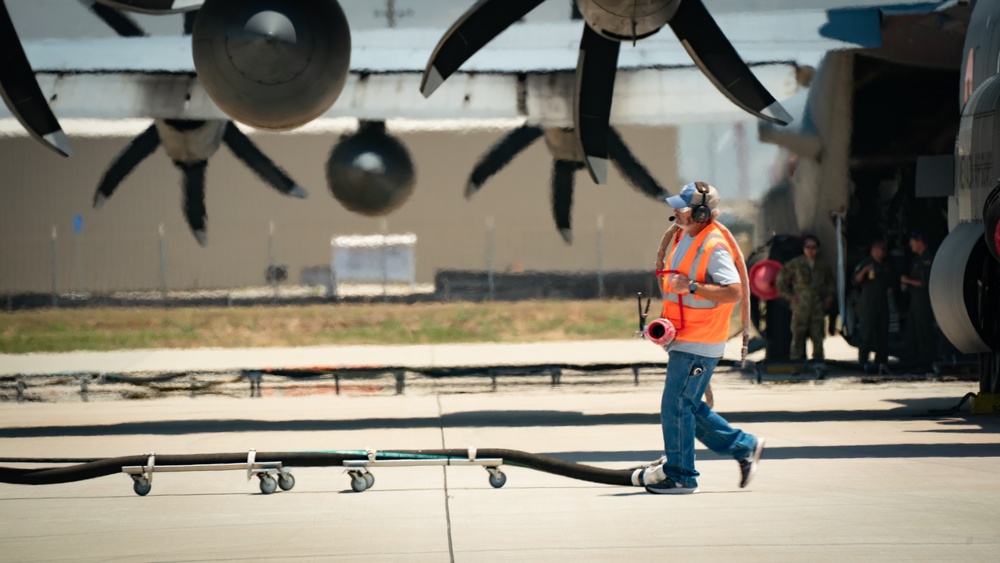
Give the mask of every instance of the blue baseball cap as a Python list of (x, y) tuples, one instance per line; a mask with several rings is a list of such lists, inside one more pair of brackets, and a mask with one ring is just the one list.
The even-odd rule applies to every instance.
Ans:
[[(694, 182), (685, 185), (677, 195), (664, 198), (664, 201), (674, 209), (681, 209), (693, 207), (692, 201), (699, 205), (703, 199)], [(713, 209), (718, 205), (719, 199), (717, 190), (711, 185), (705, 184), (708, 188), (705, 203), (709, 208)]]

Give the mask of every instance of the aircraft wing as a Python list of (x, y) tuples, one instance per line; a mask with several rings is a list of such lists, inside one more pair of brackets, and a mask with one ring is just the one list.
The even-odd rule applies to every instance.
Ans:
[[(827, 23), (819, 29), (823, 36), (855, 44), (860, 52), (900, 64), (915, 67), (957, 70), (963, 59), (962, 54), (972, 6), (961, 0), (950, 0), (946, 2), (929, 2), (830, 9), (827, 13)], [(817, 96), (815, 100), (810, 100), (808, 89), (804, 89), (793, 97), (783, 101), (795, 121), (785, 126), (762, 121), (758, 122), (759, 136), (762, 141), (779, 145), (800, 156), (816, 159), (822, 150), (822, 140), (817, 130), (814, 104), (828, 95)]]
[[(341, 118), (428, 120), (518, 120), (550, 126), (570, 126), (580, 34), (580, 22), (521, 24), (507, 30), (467, 63), (428, 100), (420, 94), (421, 75), (442, 30), (413, 28), (357, 31), (352, 34), (351, 74), (337, 102), (318, 121)], [(133, 118), (228, 119), (211, 101), (196, 77), (189, 38), (178, 36), (34, 41), (23, 46), (52, 109), (70, 133), (76, 132), (75, 120), (119, 120)], [(699, 71), (667, 28), (655, 36), (622, 48), (611, 120), (616, 125), (636, 124), (659, 125), (739, 119), (743, 115)], [(859, 46), (849, 40), (823, 36), (818, 30), (828, 23), (826, 10), (725, 14), (716, 19), (762, 83), (780, 100), (798, 91), (797, 69), (816, 65), (827, 50)], [(7, 111), (0, 107), (0, 132), (20, 129)]]

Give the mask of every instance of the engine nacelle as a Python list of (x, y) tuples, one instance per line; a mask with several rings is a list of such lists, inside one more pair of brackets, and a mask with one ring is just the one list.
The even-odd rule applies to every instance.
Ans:
[(413, 192), (415, 185), (415, 172), (412, 160), (406, 148), (399, 140), (386, 134), (384, 122), (362, 122), (357, 132), (343, 136), (331, 153), (326, 166), (328, 186), (333, 196), (348, 210), (367, 216), (383, 216), (403, 205)]
[(676, 335), (676, 329), (670, 320), (662, 318), (659, 318), (649, 323), (645, 329), (645, 335), (648, 340), (659, 346), (664, 346), (672, 342)]
[(981, 225), (977, 223), (962, 223), (952, 230), (942, 243), (935, 255), (929, 280), (929, 290), (934, 316), (942, 332), (959, 351), (970, 354), (1000, 351), (1000, 321), (996, 313), (1000, 308), (1000, 265), (989, 259)]
[(349, 24), (337, 0), (206, 0), (196, 19), (192, 39), (194, 63), (201, 83), (214, 102), (231, 118), (257, 128), (271, 130), (289, 130), (309, 122), (325, 112), (339, 96), (346, 82), (350, 63), (351, 42)]
[(670, 21), (680, 4), (680, 0), (577, 0), (577, 5), (585, 21), (594, 31), (608, 39), (619, 41), (629, 41), (650, 36), (658, 31)]

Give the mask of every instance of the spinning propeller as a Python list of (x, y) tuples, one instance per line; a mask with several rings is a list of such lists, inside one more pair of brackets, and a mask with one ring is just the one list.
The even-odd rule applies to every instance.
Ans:
[[(73, 152), (70, 142), (62, 130), (36, 80), (4, 1), (0, 0), (0, 93), (9, 109), (31, 135), (51, 149), (64, 156), (71, 156)], [(100, 16), (103, 11), (108, 17), (102, 16), (117, 32), (127, 31), (136, 25), (132, 20), (118, 11), (118, 16), (109, 14), (115, 11), (108, 6), (114, 6), (128, 10), (153, 14), (164, 14), (182, 12), (197, 9), (203, 2), (188, 0), (102, 0), (100, 4), (95, 4), (95, 0), (80, 0), (89, 5)]]
[[(471, 198), (487, 180), (505, 166), (518, 154), (543, 135), (547, 146), (554, 159), (552, 178), (552, 211), (556, 226), (567, 245), (572, 243), (571, 218), (575, 172), (584, 167), (583, 158), (577, 147), (573, 130), (558, 128), (544, 129), (524, 124), (501, 139), (483, 155), (472, 171), (465, 193), (466, 198)], [(639, 191), (649, 196), (660, 200), (669, 195), (636, 158), (613, 127), (608, 127), (606, 145), (612, 161), (630, 184)]]
[[(191, 30), (191, 50), (198, 81), (217, 107), (229, 117), (259, 129), (289, 130), (307, 123), (329, 109), (344, 87), (348, 76), (351, 48), (349, 24), (337, 0), (80, 0), (123, 35), (129, 35), (136, 27), (134, 22), (118, 10), (158, 15), (198, 11), (197, 26)], [(0, 0), (0, 94), (12, 112), (32, 136), (60, 154), (70, 156), (72, 149), (37, 82), (4, 2)]]
[[(187, 223), (200, 245), (207, 245), (207, 212), (205, 204), (205, 177), (208, 159), (215, 154), (222, 143), (226, 144), (240, 160), (257, 173), (259, 177), (282, 194), (302, 198), (308, 193), (256, 147), (254, 143), (229, 120), (198, 120), (158, 119), (123, 149), (106, 170), (94, 194), (93, 205), (99, 209), (138, 164), (155, 151), (160, 144), (184, 177), (182, 206)], [(147, 33), (128, 15), (114, 8), (87, 0), (80, 0), (120, 35), (126, 37), (142, 37)], [(198, 12), (185, 13), (185, 34), (190, 34)], [(108, 2), (108, 4), (136, 4), (140, 2)]]
[[(609, 123), (620, 42), (635, 42), (656, 33), (665, 25), (669, 25), (694, 62), (717, 88), (736, 105), (761, 119), (785, 125), (793, 119), (755, 77), (716, 23), (700, 0), (576, 0), (577, 6), (586, 23), (580, 45), (574, 101), (574, 126), (576, 142), (583, 156), (583, 162), (597, 184), (605, 182), (609, 145)], [(473, 55), (503, 31), (545, 0), (480, 0), (453, 24), (435, 48), (423, 76), (421, 92), (428, 97)]]

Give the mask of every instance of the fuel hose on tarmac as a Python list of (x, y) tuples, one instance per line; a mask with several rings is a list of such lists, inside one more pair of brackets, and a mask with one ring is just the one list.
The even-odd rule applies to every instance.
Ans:
[[(579, 480), (603, 484), (625, 486), (642, 486), (663, 480), (662, 466), (657, 465), (644, 466), (627, 469), (611, 469), (595, 467), (522, 451), (506, 449), (477, 449), (477, 456), (483, 458), (501, 458), (505, 464), (527, 468)], [(20, 468), (0, 466), (0, 482), (12, 484), (41, 485), (74, 482), (121, 473), (124, 467), (145, 465), (149, 459), (148, 455), (127, 456), (88, 460), (64, 460), (29, 458), (0, 458), (0, 463), (41, 464), (59, 462), (78, 462), (71, 465), (54, 466), (38, 468)], [(441, 449), (437, 450), (400, 450), (371, 452), (361, 451), (269, 452), (256, 452), (256, 462), (280, 462), (287, 467), (340, 467), (346, 461), (436, 459), (469, 460), (469, 449)], [(204, 464), (224, 464), (247, 463), (247, 452), (233, 453), (167, 455), (155, 454), (156, 467)]]

